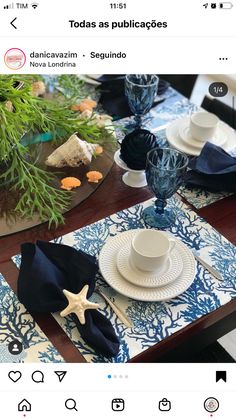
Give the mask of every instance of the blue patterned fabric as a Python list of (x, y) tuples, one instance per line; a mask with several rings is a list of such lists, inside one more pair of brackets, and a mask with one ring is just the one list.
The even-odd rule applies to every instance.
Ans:
[[(93, 294), (95, 286), (95, 280), (98, 270), (98, 266), (94, 257), (84, 252), (75, 250), (73, 247), (38, 240), (36, 243), (25, 243), (21, 245), (21, 263), (18, 281), (17, 293), (19, 299), (29, 311), (33, 312), (44, 313), (56, 312), (64, 310), (68, 305), (68, 301), (63, 292), (64, 289), (77, 295), (85, 285), (89, 287), (87, 294), (88, 298)], [(87, 310), (85, 313), (85, 324), (81, 324), (74, 312), (70, 316), (78, 328), (79, 332), (85, 341), (99, 352), (108, 356), (112, 356), (118, 353), (119, 347), (119, 342), (111, 324), (108, 319), (96, 310)]]
[[(42, 362), (46, 363), (51, 362), (63, 362), (63, 359), (56, 349), (48, 339), (25, 308), (19, 301), (17, 297), (5, 280), (1, 273), (0, 275), (0, 298), (1, 302), (0, 307), (0, 362), (5, 362), (9, 363), (16, 362)], [(22, 353), (18, 355), (12, 355), (8, 350), (8, 345), (14, 338), (22, 342), (24, 349)]]
[(236, 158), (217, 145), (207, 142), (203, 147), (200, 154), (197, 158), (192, 159), (189, 165), (190, 170), (188, 172), (186, 178), (187, 183), (193, 186), (203, 187), (215, 192), (223, 190), (236, 193)]
[[(119, 320), (112, 310), (102, 298), (95, 294), (93, 298), (100, 304), (102, 313), (111, 321), (120, 340), (120, 352), (115, 358), (107, 358), (99, 355), (87, 345), (79, 335), (75, 324), (69, 319), (64, 319), (56, 314), (55, 318), (88, 362), (125, 362), (190, 324), (196, 320), (227, 303), (236, 297), (236, 247), (228, 241), (175, 196), (169, 202), (176, 215), (176, 223), (168, 230), (191, 248), (196, 250), (199, 255), (214, 266), (223, 276), (224, 280), (220, 282), (215, 279), (198, 263), (197, 268), (197, 273), (194, 281), (188, 290), (178, 297), (166, 302), (151, 303), (136, 301), (118, 294), (104, 281), (99, 273), (98, 278), (99, 288), (119, 306), (124, 310), (131, 319), (134, 325), (132, 329), (125, 327)], [(95, 223), (54, 240), (55, 243), (61, 243), (69, 245), (93, 255), (98, 256), (101, 249), (108, 238), (124, 231), (145, 227), (142, 218), (142, 210), (154, 201), (150, 200), (143, 203), (121, 211)], [(20, 254), (12, 259), (19, 267), (20, 261)]]
[[(199, 109), (199, 107), (191, 102), (181, 94), (174, 89), (169, 87), (167, 92), (162, 96), (161, 95), (159, 100), (166, 99), (158, 105), (152, 108), (148, 114), (144, 117), (145, 129), (156, 132), (154, 131), (159, 127), (163, 126), (170, 122), (183, 117), (189, 115), (193, 112)], [(129, 127), (132, 118), (128, 117), (121, 120), (119, 120), (119, 124)]]

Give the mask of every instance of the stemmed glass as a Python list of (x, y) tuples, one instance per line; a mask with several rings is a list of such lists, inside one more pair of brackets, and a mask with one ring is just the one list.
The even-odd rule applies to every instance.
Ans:
[(141, 127), (142, 123), (142, 116), (148, 112), (151, 108), (157, 93), (157, 90), (159, 79), (156, 75), (126, 75), (125, 82), (125, 92), (128, 100), (129, 106), (132, 112), (135, 116), (135, 122), (137, 127)]
[(171, 148), (153, 148), (147, 155), (146, 176), (148, 185), (157, 198), (154, 206), (147, 207), (142, 214), (145, 223), (152, 227), (159, 228), (165, 228), (174, 224), (175, 220), (175, 215), (173, 210), (171, 207), (167, 207), (167, 201), (179, 188), (183, 181), (183, 177), (187, 167), (189, 159), (185, 154)]

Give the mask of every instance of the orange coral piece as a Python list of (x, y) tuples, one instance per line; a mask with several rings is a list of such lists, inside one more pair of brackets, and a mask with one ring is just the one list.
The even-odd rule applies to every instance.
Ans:
[(98, 155), (102, 154), (103, 152), (103, 147), (99, 145), (98, 145), (95, 150), (95, 154)]
[(97, 183), (103, 178), (103, 176), (101, 172), (97, 171), (89, 171), (91, 172), (87, 172), (86, 176), (88, 180), (88, 182)]
[(92, 109), (91, 106), (89, 104), (85, 103), (80, 103), (78, 106), (78, 111), (82, 112), (81, 113), (85, 111), (92, 111), (93, 107)]
[(71, 110), (78, 111), (82, 113), (82, 112), (87, 111), (91, 111), (97, 106), (97, 102), (93, 100), (86, 98), (88, 99), (85, 99), (78, 104), (74, 104), (71, 106)]
[(70, 109), (74, 111), (79, 111), (80, 109), (79, 110), (80, 105), (78, 104), (74, 104), (72, 105), (71, 105)]
[(84, 99), (82, 102), (82, 103), (86, 104), (92, 108), (95, 108), (97, 106), (97, 102), (91, 99), (87, 98), (88, 99)]
[(72, 177), (66, 177), (61, 180), (61, 188), (69, 191), (80, 186), (81, 186), (81, 182), (78, 178)]

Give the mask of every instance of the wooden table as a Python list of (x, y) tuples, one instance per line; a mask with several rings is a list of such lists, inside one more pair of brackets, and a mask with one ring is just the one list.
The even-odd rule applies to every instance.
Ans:
[[(55, 231), (48, 231), (47, 224), (41, 225), (20, 233), (0, 238), (0, 271), (14, 290), (16, 290), (18, 271), (9, 258), (20, 252), (20, 245), (24, 242), (33, 242), (39, 239), (44, 240), (50, 240), (94, 222), (104, 217), (150, 198), (151, 194), (147, 188), (137, 189), (128, 187), (122, 183), (121, 176), (122, 172), (115, 164), (110, 173), (98, 189), (84, 202), (66, 214), (66, 223)], [(131, 360), (131, 362), (143, 362), (184, 361), (191, 354), (211, 343), (236, 327), (236, 299), (187, 326)], [(236, 197), (232, 196), (224, 199), (203, 209), (196, 211), (201, 216), (229, 240), (236, 245)], [(86, 362), (52, 316), (32, 313), (33, 317), (67, 362)]]

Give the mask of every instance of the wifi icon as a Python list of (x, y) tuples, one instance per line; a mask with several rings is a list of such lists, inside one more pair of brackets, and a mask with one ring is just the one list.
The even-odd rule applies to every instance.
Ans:
[(31, 5), (33, 9), (36, 9), (38, 7), (38, 3), (32, 3)]

